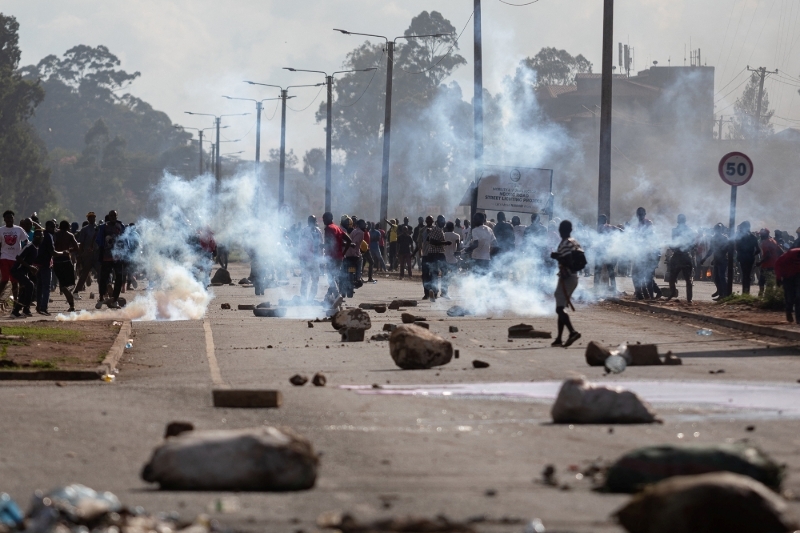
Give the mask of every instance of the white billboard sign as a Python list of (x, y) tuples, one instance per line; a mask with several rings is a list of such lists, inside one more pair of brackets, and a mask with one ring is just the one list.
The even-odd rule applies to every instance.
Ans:
[(522, 213), (536, 213), (545, 211), (551, 196), (553, 171), (549, 169), (542, 169), (518, 167), (490, 166), (485, 166), (478, 187), (477, 208), (492, 211), (504, 211)]

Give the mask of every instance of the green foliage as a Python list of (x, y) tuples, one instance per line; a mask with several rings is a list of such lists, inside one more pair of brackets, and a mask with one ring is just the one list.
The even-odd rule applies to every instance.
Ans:
[(536, 86), (551, 85), (574, 85), (576, 73), (591, 73), (593, 65), (581, 54), (574, 57), (565, 50), (559, 50), (553, 47), (543, 47), (533, 58), (529, 57), (520, 62), (517, 75), (520, 76), (520, 70), (528, 69), (536, 74)]
[(52, 342), (75, 343), (81, 343), (86, 336), (82, 331), (46, 326), (3, 326), (3, 334), (23, 337), (27, 340), (43, 340)]
[(774, 274), (767, 274), (767, 283), (759, 306), (763, 309), (774, 310), (785, 310), (785, 301), (784, 290), (782, 286), (777, 286)]
[(52, 361), (36, 360), (31, 360), (30, 366), (34, 368), (45, 369), (57, 369), (57, 365)]
[(759, 304), (760, 300), (756, 297), (750, 294), (733, 294), (721, 299), (716, 302), (720, 305), (741, 305), (756, 306)]
[(775, 111), (769, 109), (769, 93), (764, 89), (761, 102), (761, 114), (760, 121), (756, 121), (758, 106), (758, 96), (760, 84), (760, 76), (757, 72), (753, 72), (748, 81), (741, 96), (737, 99), (734, 105), (735, 114), (729, 130), (731, 139), (747, 139), (754, 138), (758, 133), (770, 135), (773, 131), (771, 120)]
[(6, 16), (0, 13), (0, 203), (4, 209), (11, 208), (20, 213), (29, 213), (45, 203), (53, 199), (49, 181), (49, 171), (46, 166), (46, 151), (35, 131), (26, 122), (43, 99), (45, 93), (37, 82), (24, 79), (16, 70), (20, 59), (20, 51), (18, 45), (18, 35), (19, 25), (14, 17)]

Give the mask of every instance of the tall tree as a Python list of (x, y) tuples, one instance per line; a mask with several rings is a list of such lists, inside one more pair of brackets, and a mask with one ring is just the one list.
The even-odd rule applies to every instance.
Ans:
[(758, 72), (753, 72), (744, 89), (742, 94), (736, 101), (734, 105), (734, 115), (729, 130), (732, 139), (753, 139), (759, 134), (770, 134), (774, 131), (771, 121), (775, 111), (769, 109), (769, 94), (765, 88), (761, 99), (761, 113), (760, 120), (757, 119), (759, 89), (761, 80)]
[(49, 180), (49, 171), (46, 166), (46, 151), (36, 133), (27, 122), (43, 99), (44, 92), (37, 82), (25, 80), (17, 71), (21, 54), (18, 44), (19, 25), (15, 18), (0, 13), (0, 202), (4, 209), (11, 208), (23, 213), (42, 208), (54, 199)]
[(549, 85), (570, 85), (575, 84), (575, 76), (579, 73), (591, 73), (593, 65), (581, 54), (573, 56), (565, 50), (559, 50), (554, 47), (543, 47), (533, 58), (529, 57), (521, 61), (516, 75), (520, 76), (520, 69), (528, 69), (536, 74), (536, 86)]

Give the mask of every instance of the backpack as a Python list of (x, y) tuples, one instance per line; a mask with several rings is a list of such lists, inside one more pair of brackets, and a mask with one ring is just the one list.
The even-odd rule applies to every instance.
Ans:
[(571, 271), (576, 273), (584, 269), (587, 264), (587, 260), (585, 254), (582, 250), (573, 250), (570, 254), (567, 266), (568, 266)]

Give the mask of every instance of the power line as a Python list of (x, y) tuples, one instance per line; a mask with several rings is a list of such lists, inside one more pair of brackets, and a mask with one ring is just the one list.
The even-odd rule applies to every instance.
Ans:
[(715, 96), (719, 94), (720, 93), (738, 78), (742, 73), (746, 71), (746, 69), (743, 69), (738, 73), (724, 86), (718, 90), (715, 94)]
[(290, 106), (289, 106), (287, 102), (287, 109), (288, 107), (291, 111), (298, 112), (302, 112), (306, 110), (314, 104), (317, 99), (320, 95), (325, 86), (323, 85), (320, 89), (318, 93), (308, 106), (302, 109), (298, 110), (294, 109)]
[(364, 90), (361, 94), (355, 101), (350, 104), (346, 105), (341, 105), (337, 103), (338, 107), (347, 108), (351, 107), (360, 101), (371, 85), (372, 81), (373, 81), (376, 74), (380, 68), (383, 64), (383, 59), (386, 53), (385, 48), (382, 52), (380, 60), (377, 66), (373, 72), (373, 74)]
[(526, 3), (520, 4), (511, 3), (507, 1), (503, 0), (497, 0), (506, 5), (517, 7), (521, 7), (530, 5), (538, 2), (540, 0), (534, 0)]
[(446, 58), (457, 44), (473, 16), (474, 16), (474, 11), (473, 11), (458, 36), (448, 50), (436, 63), (425, 69), (417, 72), (408, 71), (400, 66), (396, 65), (399, 69), (407, 73), (412, 75), (425, 73), (433, 69)]
[(275, 108), (271, 117), (266, 119), (266, 120), (271, 121), (275, 116), (277, 112), (277, 110), (279, 106), (279, 102), (276, 101)]

